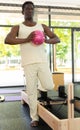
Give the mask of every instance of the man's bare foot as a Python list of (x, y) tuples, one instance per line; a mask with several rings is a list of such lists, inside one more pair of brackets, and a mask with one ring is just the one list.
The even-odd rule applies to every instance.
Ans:
[(31, 121), (31, 125), (30, 123), (31, 127), (36, 127), (40, 124), (39, 123), (38, 121)]

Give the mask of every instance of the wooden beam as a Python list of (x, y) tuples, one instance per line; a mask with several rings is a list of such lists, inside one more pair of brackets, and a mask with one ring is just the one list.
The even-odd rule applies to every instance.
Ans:
[(63, 120), (62, 121), (50, 112), (44, 107), (38, 103), (38, 114), (50, 127), (55, 130), (63, 130), (61, 129), (66, 130), (68, 130), (68, 123), (67, 119)]

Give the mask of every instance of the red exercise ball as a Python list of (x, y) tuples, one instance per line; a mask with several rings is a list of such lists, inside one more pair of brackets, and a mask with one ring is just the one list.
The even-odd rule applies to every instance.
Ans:
[(43, 44), (43, 43), (45, 39), (44, 33), (42, 31), (38, 30), (34, 31), (34, 37), (32, 41), (35, 45), (39, 45)]

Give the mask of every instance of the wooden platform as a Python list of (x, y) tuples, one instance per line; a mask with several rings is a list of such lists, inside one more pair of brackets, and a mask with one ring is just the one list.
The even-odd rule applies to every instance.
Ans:
[(58, 72), (53, 72), (52, 75), (53, 80), (55, 85), (54, 89), (57, 90), (58, 90), (59, 85), (60, 86), (64, 86), (64, 73)]
[[(68, 105), (68, 118), (66, 119), (60, 119), (53, 114), (49, 111), (41, 104), (40, 103), (38, 100), (38, 114), (50, 127), (54, 130), (80, 130), (80, 118), (74, 118), (74, 100), (73, 99), (74, 95), (73, 88), (73, 84), (70, 84), (68, 87), (68, 97), (67, 101)], [(22, 99), (22, 103), (27, 103), (28, 105), (28, 96), (26, 92), (24, 91), (22, 91), (21, 94)], [(56, 102), (59, 103), (61, 102)], [(56, 103), (55, 101), (54, 103)]]

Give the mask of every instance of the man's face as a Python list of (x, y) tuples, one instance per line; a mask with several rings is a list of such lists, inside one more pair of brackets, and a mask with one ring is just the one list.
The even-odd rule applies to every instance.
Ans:
[(26, 21), (27, 18), (28, 20), (32, 19), (32, 18), (34, 14), (34, 8), (32, 4), (26, 4), (24, 8), (23, 13)]

